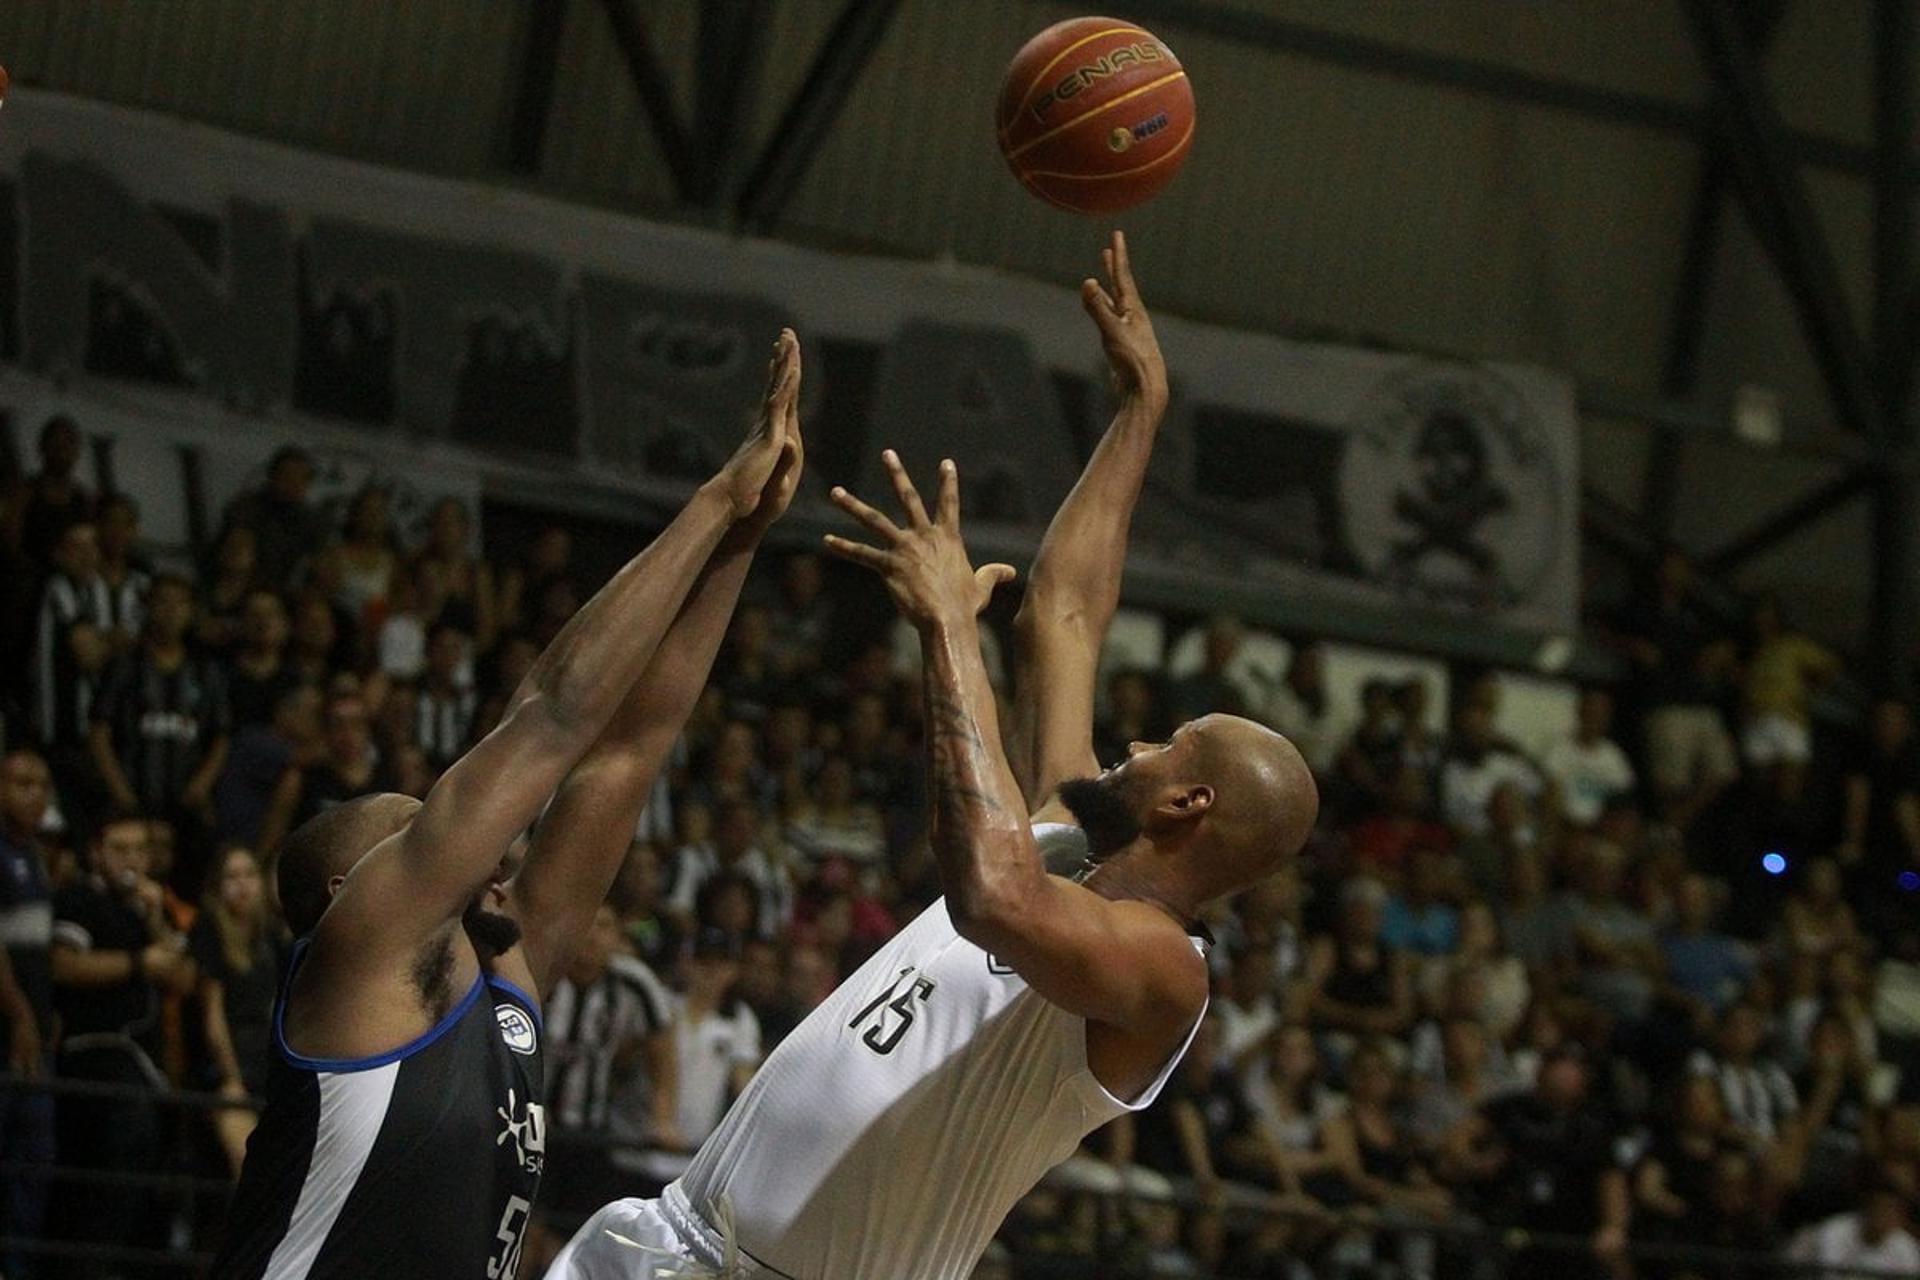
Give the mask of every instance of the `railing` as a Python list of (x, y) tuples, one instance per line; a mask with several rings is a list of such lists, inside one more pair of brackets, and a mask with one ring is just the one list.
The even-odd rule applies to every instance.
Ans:
[[(1359, 1247), (1331, 1250), (1313, 1272), (1322, 1279), (1396, 1274), (1406, 1280), (1421, 1280), (1421, 1269), (1403, 1266), (1403, 1259), (1416, 1253), (1443, 1263), (1432, 1274), (1490, 1280), (1523, 1275), (1515, 1264), (1525, 1262), (1525, 1276), (1574, 1274), (1599, 1262), (1588, 1236), (1485, 1224), (1463, 1217), (1432, 1223), (1370, 1210), (1340, 1211), (1318, 1209), (1241, 1184), (1230, 1184), (1224, 1198), (1206, 1200), (1192, 1185), (1176, 1182), (1167, 1192), (1099, 1185), (1062, 1168), (1041, 1184), (1066, 1196), (1089, 1198), (1116, 1212), (1100, 1215), (1108, 1223), (1129, 1209), (1149, 1204), (1220, 1213), (1230, 1225), (1243, 1228), (1286, 1224), (1315, 1228), (1322, 1239), (1344, 1238)], [(1913, 1280), (1903, 1273), (1811, 1266), (1763, 1252), (1675, 1242), (1631, 1241), (1618, 1276), (1647, 1273), (1708, 1277), (1820, 1278), (1827, 1280)], [(10, 1256), (35, 1259), (43, 1276), (65, 1275), (63, 1264), (121, 1265), (151, 1274), (199, 1275), (212, 1260), (209, 1252), (189, 1246), (166, 1249), (0, 1234), (0, 1263)], [(111, 1170), (0, 1160), (0, 1182), (29, 1177), (57, 1185), (84, 1185), (142, 1190), (173, 1198), (191, 1222), (202, 1202), (224, 1204), (233, 1190), (230, 1180), (178, 1171)], [(125, 1085), (0, 1074), (0, 1093), (42, 1093), (60, 1100), (141, 1100), (189, 1116), (235, 1106), (219, 1094), (181, 1090), (156, 1093)], [(1111, 1280), (1142, 1273), (1126, 1237), (1102, 1228), (1090, 1253), (1052, 1256), (1059, 1274)], [(1209, 1280), (1252, 1280), (1226, 1271), (1213, 1273)], [(621, 1146), (620, 1153), (639, 1157), (640, 1151)]]

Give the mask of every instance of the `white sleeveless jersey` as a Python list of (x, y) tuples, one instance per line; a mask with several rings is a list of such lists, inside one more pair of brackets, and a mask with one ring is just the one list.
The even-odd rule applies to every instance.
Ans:
[[(1123, 1102), (1107, 1092), (1088, 1069), (1084, 1020), (1044, 1000), (1007, 966), (958, 935), (942, 900), (933, 904), (845, 982), (777, 1047), (679, 1180), (689, 1203), (711, 1224), (729, 1223), (740, 1249), (762, 1266), (797, 1280), (963, 1280), (1014, 1204), (1089, 1133), (1117, 1115), (1150, 1105), (1186, 1050), (1185, 1043), (1138, 1098)], [(1069, 841), (1085, 844), (1078, 827), (1044, 824), (1033, 829), (1050, 864)]]

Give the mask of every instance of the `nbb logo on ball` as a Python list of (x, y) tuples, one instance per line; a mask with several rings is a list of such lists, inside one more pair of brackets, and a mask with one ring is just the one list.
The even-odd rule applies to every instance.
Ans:
[(1161, 62), (1170, 55), (1157, 43), (1147, 39), (1106, 52), (1092, 61), (1076, 67), (1037, 98), (1031, 108), (1035, 120), (1043, 120), (1054, 105), (1078, 95), (1100, 80), (1116, 74), (1128, 67)]

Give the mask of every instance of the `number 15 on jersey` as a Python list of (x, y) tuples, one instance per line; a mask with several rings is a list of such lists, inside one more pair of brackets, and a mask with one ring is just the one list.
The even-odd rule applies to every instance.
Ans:
[(879, 1055), (890, 1054), (913, 1024), (915, 1016), (915, 1002), (924, 1003), (935, 989), (935, 982), (923, 977), (915, 977), (915, 967), (902, 968), (891, 984), (860, 1010), (848, 1024), (849, 1028), (857, 1030), (864, 1024), (868, 1024), (861, 1041)]

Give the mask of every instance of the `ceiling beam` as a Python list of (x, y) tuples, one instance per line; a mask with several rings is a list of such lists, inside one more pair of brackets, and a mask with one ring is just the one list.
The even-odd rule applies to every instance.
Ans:
[[(1488, 61), (1427, 51), (1369, 37), (1328, 30), (1232, 6), (1180, 0), (1132, 0), (1124, 9), (1129, 17), (1166, 33), (1193, 32), (1348, 69), (1453, 89), (1630, 126), (1706, 139), (1714, 127), (1708, 113), (1693, 105), (1660, 97), (1563, 80)], [(1785, 143), (1795, 159), (1814, 167), (1868, 178), (1874, 171), (1875, 157), (1872, 148), (1792, 128), (1785, 131)], [(1920, 183), (1920, 160), (1905, 166), (1907, 181)]]
[(887, 29), (901, 0), (848, 0), (819, 47), (801, 85), (762, 148), (740, 190), (735, 207), (741, 226), (749, 231), (765, 234), (773, 229)]
[(1883, 465), (1876, 474), (1872, 528), (1871, 656), (1875, 681), (1880, 691), (1903, 697), (1912, 694), (1913, 635), (1917, 609), (1914, 577), (1916, 526), (1915, 424), (1912, 388), (1914, 332), (1907, 300), (1915, 294), (1914, 202), (1912, 189), (1901, 177), (1912, 158), (1916, 117), (1914, 88), (1916, 33), (1915, 0), (1875, 0), (1874, 141), (1879, 164), (1875, 181), (1873, 326), (1876, 386), (1883, 404)]
[(642, 16), (633, 6), (631, 0), (601, 0), (616, 44), (625, 60), (638, 97), (682, 202), (688, 201), (695, 184), (695, 158), (689, 134), (674, 101), (672, 88), (654, 51)]
[(515, 93), (503, 158), (509, 170), (529, 177), (539, 173), (557, 76), (559, 48), (568, 10), (568, 0), (529, 0), (525, 6), (525, 25), (520, 46)]
[(1713, 575), (1725, 575), (1796, 534), (1808, 525), (1824, 517), (1844, 503), (1868, 491), (1874, 484), (1876, 470), (1868, 464), (1849, 468), (1759, 521), (1702, 558), (1702, 567)]
[(765, 61), (771, 4), (768, 0), (705, 0), (700, 8), (697, 44), (698, 72), (695, 83), (696, 180), (693, 195), (696, 202), (715, 212), (728, 204), (743, 129)]
[(1733, 0), (1683, 0), (1700, 57), (1717, 92), (1710, 110), (1727, 139), (1726, 152), (1744, 207), (1793, 303), (1840, 422), (1876, 440), (1882, 436), (1884, 416), (1875, 389), (1868, 349), (1850, 310), (1832, 251), (1815, 213), (1803, 177), (1784, 139), (1784, 127), (1765, 85)]

